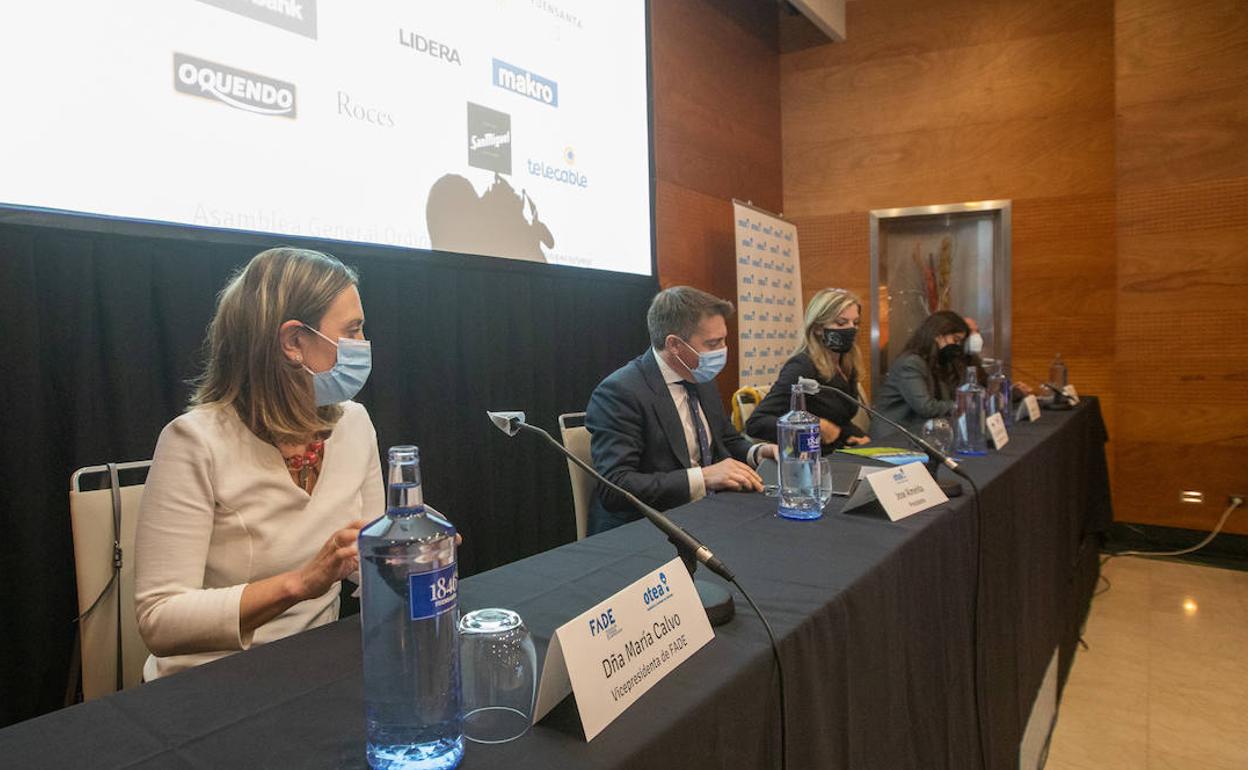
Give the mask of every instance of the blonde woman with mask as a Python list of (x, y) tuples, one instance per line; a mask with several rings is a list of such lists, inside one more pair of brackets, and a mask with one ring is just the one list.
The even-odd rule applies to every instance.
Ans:
[[(777, 420), (790, 409), (791, 387), (801, 378), (810, 378), (841, 391), (856, 399), (861, 358), (856, 342), (862, 304), (855, 295), (843, 289), (823, 289), (812, 298), (805, 312), (803, 340), (781, 370), (775, 383), (747, 421), (746, 431), (752, 438), (773, 442), (777, 439)], [(842, 446), (866, 444), (869, 440), (852, 421), (858, 409), (855, 405), (834, 393), (823, 391), (806, 397), (806, 409), (820, 419), (821, 439), (825, 452)]]
[(384, 489), (375, 431), (366, 408), (350, 400), (364, 384), (372, 365), (356, 274), (332, 256), (309, 250), (276, 247), (257, 255), (223, 289), (207, 338), (208, 361), (187, 412), (173, 420), (161, 433), (142, 499), (136, 542), (136, 604), (141, 635), (153, 654), (144, 669), (149, 680), (336, 620), (341, 579), (358, 570), (357, 537), (360, 526), (384, 512)]

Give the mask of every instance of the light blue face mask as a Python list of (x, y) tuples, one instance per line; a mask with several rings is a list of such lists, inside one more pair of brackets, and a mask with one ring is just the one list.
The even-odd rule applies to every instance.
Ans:
[(304, 364), (305, 369), (313, 378), (316, 406), (321, 407), (349, 400), (357, 394), (366, 382), (371, 370), (371, 345), (370, 341), (341, 338), (335, 342), (306, 324), (304, 327), (334, 345), (337, 351), (335, 364), (332, 368), (323, 372), (314, 372)]
[(682, 339), (681, 343), (699, 356), (699, 363), (697, 367), (690, 370), (695, 381), (699, 383), (706, 383), (711, 381), (722, 371), (726, 364), (728, 352), (726, 344), (723, 348), (707, 352), (698, 352)]

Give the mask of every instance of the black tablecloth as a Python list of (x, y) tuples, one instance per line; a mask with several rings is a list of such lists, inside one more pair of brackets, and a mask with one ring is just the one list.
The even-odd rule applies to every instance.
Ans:
[[(711, 545), (766, 612), (780, 640), (786, 675), (790, 768), (976, 768), (986, 745), (991, 768), (1017, 767), (1017, 745), (1052, 652), (1059, 647), (1066, 670), (1097, 575), (1096, 547), (1091, 541), (1111, 520), (1103, 446), (1106, 437), (1097, 402), (1090, 398), (1070, 413), (1046, 413), (1040, 423), (1015, 426), (1007, 449), (963, 463), (982, 490), (982, 533), (969, 495), (893, 524), (877, 506), (845, 515), (837, 498), (820, 521), (798, 522), (776, 518), (774, 497), (721, 493), (672, 512), (677, 521)], [(0, 730), (0, 762), (13, 767), (364, 767), (359, 620), (351, 618), (102, 699)], [(716, 630), (716, 639), (662, 681), (591, 743), (585, 743), (570, 699), (524, 738), (501, 746), (468, 745), (463, 768), (777, 767), (779, 742), (776, 676), (764, 629), (739, 596), (736, 620)], [(462, 611), (497, 605), (518, 610), (534, 633), (541, 659), (554, 628), (674, 556), (671, 546), (644, 520), (460, 581)]]

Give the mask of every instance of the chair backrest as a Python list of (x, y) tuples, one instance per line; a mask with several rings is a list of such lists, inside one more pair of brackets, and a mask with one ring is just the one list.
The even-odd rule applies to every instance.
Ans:
[[(144, 483), (126, 484), (122, 477), (145, 476), (150, 460), (82, 468), (72, 473), (70, 485), (70, 506), (77, 584), (80, 624), (83, 698), (88, 701), (114, 691), (141, 683), (144, 663), (149, 653), (139, 634), (135, 608), (134, 549), (137, 515)], [(119, 550), (119, 568), (115, 568), (115, 543)], [(97, 489), (102, 476), (103, 486)], [(121, 653), (118, 657), (119, 638)]]
[[(595, 479), (571, 461), (567, 461), (573, 495), (577, 540), (586, 538), (588, 509), (597, 483)], [(592, 464), (589, 432), (584, 425), (585, 412), (561, 414), (558, 418), (562, 442), (567, 449), (588, 464)]]
[[(870, 432), (870, 415), (860, 407), (851, 421), (866, 434)], [(860, 381), (857, 386), (858, 394), (858, 400), (863, 403), (869, 404), (868, 396)]]
[(732, 400), (732, 421), (737, 431), (744, 433), (746, 424), (758, 404), (762, 399), (762, 393), (758, 389), (748, 386), (743, 386), (733, 393)]

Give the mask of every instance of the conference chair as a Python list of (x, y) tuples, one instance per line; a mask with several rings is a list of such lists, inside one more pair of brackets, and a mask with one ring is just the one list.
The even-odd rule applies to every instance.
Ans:
[(139, 633), (135, 608), (134, 549), (138, 509), (150, 460), (85, 467), (73, 472), (70, 482), (70, 507), (76, 570), (79, 615), (76, 645), (80, 650), (80, 658), (76, 655), (67, 688), (67, 702), (72, 701), (77, 683), (77, 665), (80, 659), (83, 699), (88, 701), (140, 683), (148, 652)]
[(755, 387), (743, 386), (733, 393), (732, 400), (732, 422), (737, 431), (744, 434), (746, 423), (754, 410), (763, 398), (763, 393)]
[[(567, 462), (573, 495), (577, 540), (586, 538), (588, 510), (597, 481), (570, 460)], [(587, 463), (592, 463), (589, 430), (584, 426), (585, 412), (561, 414), (558, 419), (563, 444), (572, 453)]]

